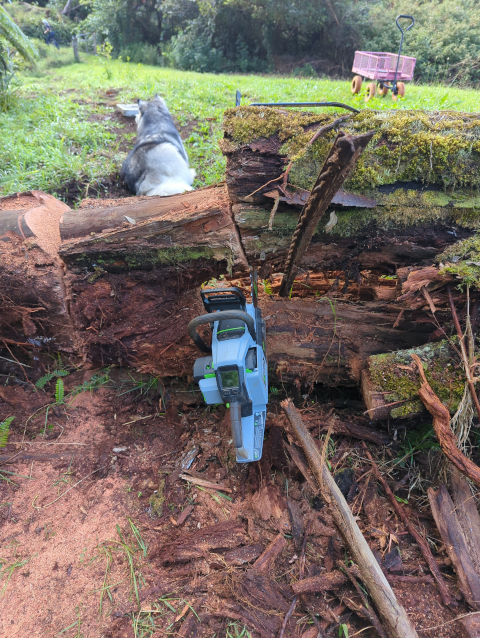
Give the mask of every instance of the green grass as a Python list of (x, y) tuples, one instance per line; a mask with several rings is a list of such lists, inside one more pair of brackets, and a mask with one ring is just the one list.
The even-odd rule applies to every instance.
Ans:
[[(40, 72), (24, 72), (20, 77), (22, 84), (13, 107), (6, 113), (0, 114), (0, 193), (5, 194), (34, 188), (57, 194), (71, 180), (96, 185), (117, 172), (126, 154), (120, 151), (111, 121), (88, 121), (89, 116), (96, 113), (111, 114), (113, 110), (98, 101), (128, 102), (139, 98), (150, 99), (157, 93), (164, 97), (172, 113), (183, 127), (189, 123), (191, 132), (185, 143), (193, 166), (197, 172), (196, 187), (223, 181), (225, 161), (218, 148), (223, 110), (234, 105), (235, 90), (240, 89), (245, 104), (255, 101), (340, 101), (361, 109), (367, 107), (362, 96), (351, 96), (349, 81), (281, 77), (201, 74), (129, 63), (81, 53), (82, 64), (75, 64), (70, 49), (63, 49), (58, 53), (51, 47), (42, 46)], [(479, 92), (472, 89), (450, 88), (443, 86), (421, 86), (411, 83), (407, 85), (406, 97), (397, 104), (389, 96), (372, 100), (367, 108), (380, 109), (395, 108), (474, 111), (478, 108)], [(106, 95), (107, 89), (120, 89), (115, 98)]]

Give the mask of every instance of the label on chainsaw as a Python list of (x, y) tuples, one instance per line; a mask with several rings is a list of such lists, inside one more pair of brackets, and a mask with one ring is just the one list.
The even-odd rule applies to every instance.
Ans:
[(258, 460), (261, 458), (263, 445), (266, 413), (264, 412), (254, 412), (254, 460)]

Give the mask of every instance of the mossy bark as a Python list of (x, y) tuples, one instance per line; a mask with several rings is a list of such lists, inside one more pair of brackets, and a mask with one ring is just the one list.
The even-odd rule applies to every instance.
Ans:
[(424, 405), (417, 394), (422, 384), (412, 358), (412, 354), (418, 355), (421, 359), (428, 382), (442, 403), (443, 403), (453, 415), (463, 397), (466, 379), (454, 340), (428, 344), (415, 348), (371, 356), (366, 361), (366, 368), (362, 372), (362, 392), (371, 419), (401, 418), (417, 416), (424, 411)]

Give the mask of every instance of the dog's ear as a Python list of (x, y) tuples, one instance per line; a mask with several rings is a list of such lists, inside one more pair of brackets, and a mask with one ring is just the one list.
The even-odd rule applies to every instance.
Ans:
[(141, 99), (138, 99), (138, 102), (139, 110), (142, 116), (144, 114), (147, 108), (148, 104), (149, 103)]
[(162, 100), (162, 98), (157, 94), (155, 94), (154, 100)]

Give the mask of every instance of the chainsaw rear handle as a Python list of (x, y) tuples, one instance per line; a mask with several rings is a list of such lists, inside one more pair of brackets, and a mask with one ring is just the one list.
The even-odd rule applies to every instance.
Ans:
[(199, 349), (207, 354), (211, 354), (211, 347), (206, 345), (196, 330), (198, 326), (218, 321), (232, 319), (237, 319), (243, 321), (246, 325), (249, 332), (253, 340), (257, 342), (254, 319), (246, 312), (238, 310), (226, 310), (202, 315), (190, 321), (187, 328), (189, 336)]

